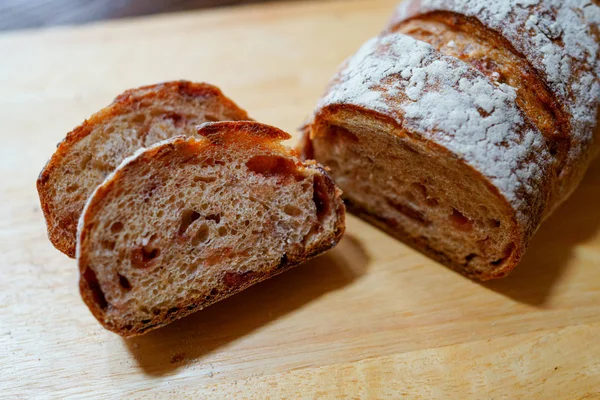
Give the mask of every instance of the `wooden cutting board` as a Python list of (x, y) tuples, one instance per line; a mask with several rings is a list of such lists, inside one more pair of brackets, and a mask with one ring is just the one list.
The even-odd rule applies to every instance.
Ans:
[(78, 295), (76, 263), (55, 250), (48, 241), (34, 184), (38, 173), (63, 135), (126, 88), (180, 78), (216, 83), (255, 118), (293, 132), (308, 116), (338, 64), (383, 27), (392, 10), (395, 0), (294, 2), (155, 17), (80, 27), (4, 34), (0, 36), (0, 384), (0, 397), (19, 398), (115, 397), (264, 398), (470, 398), (600, 399), (600, 162), (594, 163), (579, 189), (538, 232), (522, 265), (508, 279), (484, 284), (475, 283), (439, 265), (356, 218), (349, 216), (347, 237), (332, 252), (163, 329), (128, 341), (100, 328)]

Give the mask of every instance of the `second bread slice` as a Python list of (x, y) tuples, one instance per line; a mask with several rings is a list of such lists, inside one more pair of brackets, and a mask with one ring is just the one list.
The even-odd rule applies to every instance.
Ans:
[(56, 248), (71, 257), (75, 257), (77, 222), (86, 201), (93, 191), (126, 157), (131, 155), (138, 149), (177, 135), (196, 136), (196, 125), (209, 121), (225, 121), (248, 120), (248, 115), (221, 92), (218, 88), (208, 84), (183, 81), (173, 81), (129, 90), (118, 96), (112, 104), (95, 114), (67, 135), (39, 176), (37, 187), (47, 226), (49, 238)]
[(87, 204), (79, 224), (78, 258), (82, 297), (94, 315), (106, 328), (124, 336), (141, 334), (198, 310), (317, 255), (336, 245), (344, 231), (344, 207), (337, 189), (326, 172), (314, 162), (302, 162), (278, 142), (289, 138), (288, 134), (270, 126), (252, 122), (222, 122), (203, 125), (198, 132), (204, 139), (179, 137), (167, 140), (140, 152), (124, 162), (95, 192)]

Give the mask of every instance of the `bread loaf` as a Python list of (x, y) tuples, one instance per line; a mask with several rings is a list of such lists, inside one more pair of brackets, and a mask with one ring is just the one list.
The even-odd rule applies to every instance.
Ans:
[(590, 0), (507, 0), (492, 2), (481, 0), (409, 0), (400, 5), (388, 29), (380, 36), (369, 41), (343, 65), (318, 104), (303, 145), (304, 154), (331, 168), (331, 175), (342, 190), (351, 210), (439, 261), (472, 278), (486, 280), (505, 276), (518, 264), (540, 223), (578, 184), (592, 158), (598, 153), (598, 111), (600, 95), (599, 37), (600, 7)]
[(248, 115), (215, 87), (209, 84), (175, 81), (129, 90), (117, 97), (112, 104), (92, 116), (65, 137), (38, 178), (37, 187), (48, 230), (48, 236), (56, 248), (71, 257), (75, 257), (77, 222), (86, 201), (93, 191), (120, 162), (138, 149), (177, 135), (196, 136), (196, 126), (207, 121), (238, 120), (249, 120)]
[(295, 154), (279, 143), (290, 136), (273, 127), (253, 122), (221, 122), (204, 124), (198, 131), (199, 137), (177, 137), (163, 141), (128, 158), (97, 188), (86, 205), (79, 223), (77, 256), (80, 273), (80, 291), (85, 302), (104, 327), (124, 336), (138, 335), (194, 312), (330, 249), (339, 241), (344, 231), (344, 206), (339, 191), (325, 171), (314, 162), (301, 162)]

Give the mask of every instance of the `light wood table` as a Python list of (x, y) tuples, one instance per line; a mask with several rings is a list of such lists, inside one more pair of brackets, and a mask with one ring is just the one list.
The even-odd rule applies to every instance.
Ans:
[(283, 0), (173, 0), (169, 1), (161, 0), (121, 0), (115, 1), (95, 0), (3, 0), (0, 3), (0, 31), (5, 30), (78, 24), (86, 22), (154, 14), (169, 12), (188, 11), (202, 8), (227, 6), (272, 1), (285, 1)]
[(101, 328), (79, 298), (77, 264), (54, 249), (48, 241), (35, 187), (35, 178), (63, 135), (126, 88), (180, 78), (215, 83), (259, 120), (293, 132), (308, 116), (336, 66), (383, 26), (393, 9), (393, 0), (366, 0), (275, 4), (105, 23), (84, 27), (2, 34), (0, 44), (0, 397), (19, 398), (115, 397), (230, 398), (394, 398), (565, 399), (600, 398), (600, 161), (593, 165), (580, 188), (538, 232), (522, 265), (507, 279), (485, 284), (475, 283), (439, 265), (350, 215), (347, 237), (332, 252), (163, 329), (127, 341)]

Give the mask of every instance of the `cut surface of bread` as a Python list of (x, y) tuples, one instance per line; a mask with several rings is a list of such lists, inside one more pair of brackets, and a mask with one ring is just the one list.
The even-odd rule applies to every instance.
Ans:
[(444, 149), (413, 137), (392, 124), (386, 125), (361, 113), (331, 112), (322, 117), (327, 122), (314, 127), (312, 151), (315, 159), (329, 167), (336, 183), (343, 191), (349, 210), (454, 269), (473, 278), (484, 279), (492, 275), (496, 277), (510, 270), (511, 266), (521, 258), (523, 239), (513, 211), (505, 199), (477, 172)]
[(80, 272), (80, 290), (84, 301), (103, 326), (123, 336), (138, 335), (194, 312), (317, 255), (335, 246), (344, 233), (344, 207), (340, 192), (325, 171), (314, 162), (301, 162), (293, 152), (279, 143), (290, 136), (273, 127), (253, 122), (218, 122), (204, 125), (197, 130), (202, 139), (180, 137), (169, 139), (137, 153), (125, 161), (96, 190), (86, 206), (79, 223), (77, 256)]
[(60, 144), (38, 178), (37, 187), (48, 230), (48, 236), (56, 248), (71, 257), (75, 257), (77, 222), (85, 203), (94, 190), (126, 157), (131, 155), (138, 149), (177, 135), (196, 136), (196, 126), (209, 121), (248, 120), (248, 115), (215, 87), (208, 84), (183, 81), (174, 81), (130, 90), (117, 97), (112, 104), (93, 115), (81, 125), (68, 134)]

